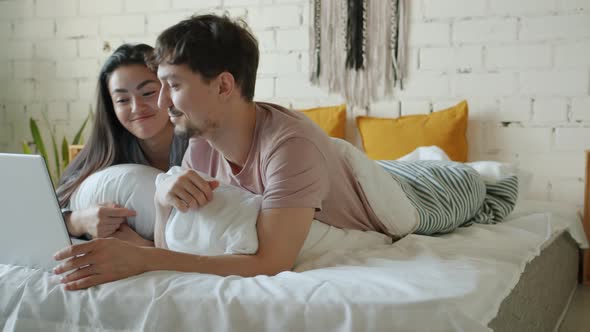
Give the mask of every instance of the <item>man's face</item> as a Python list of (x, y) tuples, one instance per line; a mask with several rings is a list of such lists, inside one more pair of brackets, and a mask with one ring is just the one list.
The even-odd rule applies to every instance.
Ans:
[(215, 79), (210, 82), (205, 82), (201, 75), (194, 72), (185, 64), (181, 65), (161, 64), (158, 68), (157, 74), (159, 79), (162, 84), (158, 100), (158, 104), (162, 109), (167, 109), (171, 121), (175, 126), (175, 131), (179, 136), (192, 137), (197, 137), (201, 136), (208, 137), (219, 125), (217, 117), (218, 97), (218, 88)]

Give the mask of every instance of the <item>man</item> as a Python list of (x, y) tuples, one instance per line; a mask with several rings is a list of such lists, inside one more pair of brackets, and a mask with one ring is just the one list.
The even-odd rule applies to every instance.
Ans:
[(56, 269), (56, 274), (82, 267), (64, 278), (67, 289), (80, 289), (153, 270), (171, 270), (242, 276), (273, 275), (292, 268), (314, 219), (336, 227), (387, 232), (369, 206), (359, 185), (353, 177), (350, 167), (336, 151), (325, 133), (302, 114), (276, 105), (252, 102), (259, 56), (257, 41), (245, 28), (224, 17), (204, 15), (190, 18), (170, 27), (158, 37), (154, 60), (162, 87), (159, 98), (159, 106), (167, 110), (177, 133), (191, 138), (183, 163), (185, 167), (207, 173), (218, 180), (263, 196), (263, 201), (257, 222), (258, 250), (255, 255), (230, 255), (210, 257), (167, 251), (163, 231), (172, 207), (184, 212), (204, 205), (213, 198), (216, 182), (206, 182), (192, 170), (166, 180), (159, 188), (155, 198), (157, 214), (155, 238), (156, 248), (136, 247), (116, 239), (99, 239), (68, 248), (56, 255), (56, 259), (71, 258)]

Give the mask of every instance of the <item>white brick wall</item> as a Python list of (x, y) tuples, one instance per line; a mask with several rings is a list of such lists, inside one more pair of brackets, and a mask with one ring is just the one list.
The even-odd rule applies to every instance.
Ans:
[(118, 0), (105, 0), (97, 1), (79, 0), (79, 8), (81, 16), (100, 16), (120, 14), (122, 12), (123, 8), (124, 1)]
[(516, 40), (517, 30), (517, 18), (504, 18), (502, 19), (491, 19), (473, 20), (459, 21), (454, 24), (453, 29), (453, 41), (457, 43), (477, 43), (500, 42), (512, 41)]
[[(463, 99), (469, 101), (470, 117), (468, 134), (470, 159), (486, 158), (514, 162), (535, 174), (531, 198), (569, 201), (578, 204), (582, 202), (583, 151), (590, 148), (590, 12), (590, 0), (410, 0), (407, 58), (403, 91), (396, 88), (394, 99), (377, 102), (367, 110), (350, 108), (347, 128), (349, 140), (358, 143), (354, 125), (354, 116), (367, 114), (384, 117), (427, 113), (445, 108)], [(261, 59), (255, 99), (272, 101), (297, 108), (342, 103), (341, 97), (309, 84), (309, 0), (104, 0), (0, 0), (0, 151), (19, 151), (22, 141), (29, 138), (28, 116), (39, 118), (46, 111), (57, 133), (71, 135), (94, 106), (97, 73), (101, 64), (111, 51), (125, 41), (153, 44), (159, 32), (191, 14), (211, 12), (245, 18), (259, 40)]]
[(13, 64), (14, 66), (14, 79), (50, 79), (55, 78), (55, 62), (47, 60), (15, 60)]
[[(172, 9), (187, 9), (196, 10), (206, 8), (213, 8), (221, 6), (221, 0), (202, 0), (198, 1), (190, 0), (172, 0)], [(160, 2), (165, 2), (163, 1), (160, 0)], [(159, 0), (154, 0), (157, 1)]]
[(289, 5), (283, 5), (279, 6), (275, 6), (261, 7), (248, 11), (248, 24), (254, 29), (264, 29), (276, 27), (287, 28), (295, 28), (301, 25), (301, 20), (302, 16), (301, 10), (301, 6)]
[(401, 116), (411, 115), (424, 114), (429, 114), (432, 110), (432, 106), (430, 102), (426, 101), (416, 101), (408, 100), (401, 103)]
[(590, 65), (590, 57), (587, 55), (590, 54), (590, 41), (586, 40), (587, 41), (583, 41), (563, 44), (559, 44), (555, 46), (555, 62), (557, 66), (562, 67), (575, 67), (586, 66)]
[(522, 19), (522, 27), (520, 35), (520, 39), (524, 40), (541, 41), (556, 39), (568, 39), (590, 37), (590, 15), (565, 15), (563, 16), (552, 16), (525, 18)]
[[(13, 78), (13, 67), (12, 62), (8, 61), (0, 61), (0, 80), (7, 80)], [(0, 120), (1, 118), (1, 113), (0, 115)]]
[(572, 103), (572, 121), (590, 122), (590, 97), (580, 97), (578, 98), (573, 98)]
[(52, 18), (61, 17), (72, 17), (77, 15), (78, 0), (37, 0), (35, 8), (35, 15), (38, 17)]
[(580, 197), (583, 197), (584, 193), (584, 184), (582, 178), (574, 179), (564, 179), (560, 177), (551, 180), (550, 200), (564, 202), (572, 202), (579, 201)]
[(96, 36), (98, 33), (98, 18), (66, 18), (62, 19), (57, 19), (57, 34), (59, 37), (70, 38), (76, 37), (77, 38), (81, 38), (91, 36)]
[(514, 73), (487, 73), (485, 74), (470, 74), (456, 75), (454, 90), (456, 95), (485, 96), (508, 96), (513, 94), (516, 90), (516, 78)]
[(76, 60), (69, 60), (57, 61), (56, 72), (56, 77), (59, 79), (88, 78), (98, 76), (99, 68), (99, 62), (95, 59), (78, 59)]
[(538, 98), (533, 101), (533, 121), (538, 122), (554, 123), (567, 122), (567, 103), (566, 99), (560, 98)]
[(15, 21), (14, 26), (14, 32), (13, 37), (19, 39), (46, 39), (50, 38), (55, 35), (55, 24), (54, 20), (48, 19), (36, 19), (34, 20), (23, 20)]
[(541, 153), (546, 153), (551, 151), (552, 135), (551, 136), (552, 128), (532, 128), (510, 127), (497, 127), (495, 128), (490, 128), (490, 132), (488, 133), (490, 140), (486, 142), (488, 149), (511, 153), (517, 153), (523, 151)]
[(6, 20), (0, 20), (0, 38), (7, 39), (11, 36), (12, 32), (12, 25), (10, 21)]
[(481, 68), (482, 64), (482, 46), (466, 46), (462, 47), (426, 48), (421, 50), (419, 58), (420, 69), (427, 70), (456, 71), (456, 70), (465, 71)]
[(562, 70), (544, 71), (522, 72), (520, 76), (521, 84), (521, 91), (523, 94), (538, 95), (571, 96), (588, 94), (589, 84), (589, 72), (586, 68), (582, 70)]
[(547, 68), (551, 66), (552, 50), (551, 45), (543, 44), (538, 44), (536, 45), (510, 46), (491, 46), (487, 48), (486, 59), (486, 67), (490, 69), (525, 68)]
[(575, 11), (590, 10), (590, 3), (586, 0), (560, 0), (558, 1), (560, 9), (566, 11)]
[(77, 54), (77, 50), (76, 41), (68, 39), (66, 40), (60, 40), (40, 41), (35, 43), (35, 59), (49, 59), (54, 60), (68, 58), (74, 58)]
[(555, 0), (494, 0), (489, 2), (489, 13), (493, 15), (503, 15), (526, 14), (535, 14), (550, 13), (555, 10), (556, 5)]
[(8, 41), (4, 43), (0, 49), (0, 60), (19, 59), (28, 59), (32, 58), (33, 50), (33, 43), (26, 41)]
[(584, 149), (588, 149), (590, 140), (590, 130), (587, 128), (556, 128), (556, 139), (555, 150), (560, 151), (580, 151)]
[(117, 16), (101, 18), (99, 22), (99, 30), (101, 31), (101, 35), (106, 36), (143, 36), (145, 33), (145, 19), (143, 15), (126, 15), (122, 16)]
[(507, 98), (501, 101), (501, 106), (498, 120), (502, 122), (525, 122), (530, 120), (532, 112), (531, 103), (531, 99), (527, 98), (517, 97)]
[(441, 45), (445, 46), (450, 44), (450, 27), (449, 23), (443, 22), (420, 22), (412, 25), (412, 28), (408, 32), (408, 42), (412, 45)]
[(6, 0), (4, 1), (0, 1), (0, 19), (28, 18), (33, 16), (34, 12), (34, 0)]
[(424, 0), (423, 5), (424, 18), (453, 18), (459, 16), (484, 16), (486, 12), (486, 0), (447, 0), (443, 1), (437, 0)]

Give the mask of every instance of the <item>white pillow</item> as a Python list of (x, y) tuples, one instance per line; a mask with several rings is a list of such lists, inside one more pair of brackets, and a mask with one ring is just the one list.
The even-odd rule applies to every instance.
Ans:
[(517, 176), (518, 180), (518, 196), (517, 200), (520, 201), (525, 199), (530, 190), (533, 174), (518, 168), (515, 164), (504, 163), (493, 161), (479, 161), (475, 162), (465, 163), (475, 169), (483, 178), (484, 182), (493, 183), (510, 176)]
[(402, 161), (412, 161), (427, 160), (431, 160), (450, 161), (450, 159), (446, 153), (443, 150), (436, 146), (428, 146), (426, 147), (418, 147), (413, 151), (406, 155), (397, 159), (397, 160)]
[[(170, 250), (202, 255), (243, 254), (254, 254), (258, 248), (258, 241), (256, 229), (256, 224), (263, 196), (253, 194), (237, 187), (221, 183), (213, 192), (214, 198), (204, 206), (196, 210), (190, 210), (185, 213), (173, 209), (166, 226), (165, 235), (167, 245)], [(174, 166), (167, 173), (157, 176), (156, 185), (160, 184), (166, 177), (185, 171), (182, 167)], [(198, 175), (207, 180), (212, 180), (212, 178), (202, 173)]]
[(136, 217), (128, 217), (127, 221), (130, 227), (146, 239), (153, 240), (155, 216), (154, 196), (155, 192), (155, 179), (161, 171), (152, 167), (136, 164), (122, 164), (109, 167), (93, 174), (83, 181), (70, 199), (70, 208), (75, 211), (88, 208), (103, 203), (114, 203), (137, 212)]

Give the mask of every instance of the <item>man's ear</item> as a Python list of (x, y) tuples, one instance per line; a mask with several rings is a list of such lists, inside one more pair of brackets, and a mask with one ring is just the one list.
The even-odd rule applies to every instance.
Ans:
[(234, 91), (236, 87), (236, 85), (235, 80), (232, 74), (228, 72), (222, 72), (218, 77), (219, 82), (218, 89), (218, 94), (223, 100), (227, 100), (231, 96)]

